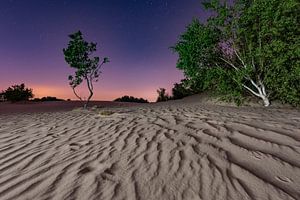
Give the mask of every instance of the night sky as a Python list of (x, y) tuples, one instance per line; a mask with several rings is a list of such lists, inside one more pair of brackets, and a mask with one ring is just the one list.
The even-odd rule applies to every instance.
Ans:
[[(177, 55), (172, 53), (169, 47), (175, 44), (179, 36), (195, 16), (203, 22), (207, 17), (207, 13), (203, 10), (200, 0), (64, 0), (1, 0), (0, 5), (0, 91), (14, 84), (24, 83), (33, 90), (35, 97), (50, 96), (67, 99), (68, 98), (75, 99), (67, 80), (68, 74), (73, 74), (74, 70), (65, 63), (62, 49), (66, 47), (69, 40), (68, 35), (80, 29), (85, 39), (90, 42), (96, 42), (98, 49), (96, 55), (109, 57), (111, 62), (104, 66), (99, 82), (95, 83), (95, 89), (94, 100), (111, 100), (124, 95), (132, 95), (138, 97), (146, 98), (151, 101), (155, 100), (157, 95), (156, 88), (163, 87), (169, 89), (183, 78), (183, 72), (176, 69)], [(80, 90), (79, 94), (87, 97), (87, 93)]]

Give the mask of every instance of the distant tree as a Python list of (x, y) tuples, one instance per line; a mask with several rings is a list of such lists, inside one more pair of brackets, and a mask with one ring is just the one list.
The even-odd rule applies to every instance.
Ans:
[(156, 103), (157, 102), (167, 101), (170, 100), (170, 96), (166, 93), (166, 89), (164, 88), (160, 88), (157, 90), (158, 96)]
[(84, 100), (77, 94), (75, 89), (79, 85), (85, 80), (90, 94), (85, 102), (84, 107), (87, 108), (88, 104), (94, 93), (93, 92), (94, 88), (93, 86), (93, 82), (97, 82), (101, 72), (101, 68), (104, 64), (109, 62), (109, 60), (106, 56), (99, 64), (100, 58), (98, 57), (90, 57), (96, 50), (97, 44), (92, 42), (90, 43), (86, 42), (83, 38), (82, 33), (79, 31), (70, 35), (69, 34), (70, 40), (67, 49), (63, 49), (64, 57), (65, 55), (65, 60), (71, 67), (76, 69), (74, 76), (70, 75), (68, 79), (69, 79), (69, 83), (76, 97), (82, 101)]
[(128, 95), (124, 96), (120, 98), (115, 99), (114, 101), (121, 102), (129, 102), (144, 103), (149, 103), (148, 100), (146, 100), (142, 98), (136, 98), (132, 96), (126, 96)]
[(46, 97), (39, 98), (35, 98), (31, 101), (39, 102), (52, 101), (65, 101), (63, 99), (59, 99), (55, 97), (48, 96)]
[(172, 95), (171, 99), (175, 100), (177, 99), (181, 99), (188, 96), (197, 93), (191, 90), (193, 89), (188, 88), (185, 83), (186, 81), (187, 80), (183, 80), (182, 79), (180, 83), (175, 83), (172, 89)]
[(8, 88), (4, 91), (3, 90), (2, 94), (7, 101), (15, 102), (22, 101), (26, 101), (33, 97), (32, 89), (26, 88), (24, 83), (23, 83), (19, 85), (14, 85)]
[(3, 90), (0, 94), (0, 102), (6, 101), (5, 100), (5, 98)]

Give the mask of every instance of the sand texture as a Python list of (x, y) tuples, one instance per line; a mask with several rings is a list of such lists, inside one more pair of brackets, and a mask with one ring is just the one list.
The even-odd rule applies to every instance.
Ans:
[(111, 113), (105, 108), (95, 109), (87, 111), (79, 109), (70, 111), (14, 114), (0, 114), (0, 200), (48, 199), (61, 200), (65, 199), (92, 200), (124, 200), (228, 200), (300, 200), (300, 111), (284, 109), (244, 108), (204, 105), (197, 103), (178, 101), (178, 102), (115, 108), (110, 108)]

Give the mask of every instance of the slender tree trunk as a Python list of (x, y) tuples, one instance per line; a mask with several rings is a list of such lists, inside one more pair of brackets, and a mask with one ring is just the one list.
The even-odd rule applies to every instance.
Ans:
[(82, 101), (82, 99), (76, 92), (74, 87), (72, 87), (73, 92), (77, 98), (81, 101)]
[(92, 80), (90, 80), (86, 77), (87, 84), (90, 94), (85, 104), (84, 105), (85, 110), (88, 106), (88, 104), (93, 95), (93, 89)]
[(270, 105), (270, 102), (268, 98), (266, 97), (267, 98), (263, 98), (264, 106), (267, 107)]
[[(83, 102), (83, 100), (76, 92), (75, 88), (73, 87), (72, 86), (73, 92), (78, 99), (82, 102)], [(86, 108), (86, 103), (84, 103), (84, 108)]]

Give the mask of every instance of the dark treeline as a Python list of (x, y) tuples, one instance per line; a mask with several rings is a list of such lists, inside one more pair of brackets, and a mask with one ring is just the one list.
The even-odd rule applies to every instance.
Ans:
[(35, 98), (31, 101), (37, 102), (52, 101), (64, 101), (64, 99), (59, 99), (56, 97), (46, 96), (48, 97), (37, 98)]
[(65, 101), (62, 99), (57, 99), (59, 98), (49, 96), (40, 98), (36, 98), (32, 99), (34, 96), (33, 91), (31, 88), (27, 88), (23, 82), (22, 84), (18, 85), (14, 85), (8, 88), (0, 93), (0, 101), (18, 102), (21, 101), (32, 101), (36, 102), (53, 101)]
[(143, 103), (149, 103), (148, 100), (146, 100), (142, 98), (137, 98), (132, 96), (128, 96), (126, 95), (124, 96), (116, 99), (113, 101), (120, 102), (128, 102)]
[(195, 88), (191, 88), (188, 83), (188, 80), (184, 79), (179, 83), (175, 83), (172, 89), (172, 94), (171, 96), (167, 93), (165, 88), (159, 88), (157, 91), (158, 97), (156, 101), (157, 102), (159, 102), (171, 100), (176, 100), (199, 93), (201, 91), (199, 91)]

